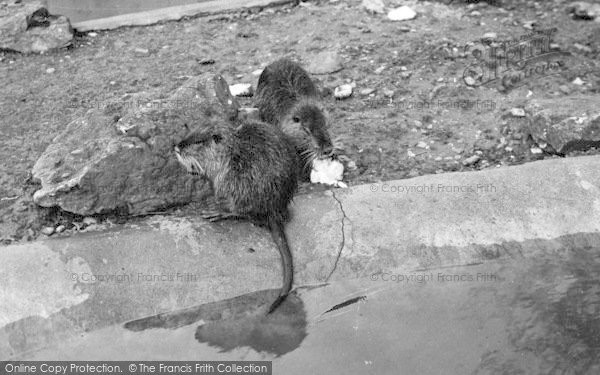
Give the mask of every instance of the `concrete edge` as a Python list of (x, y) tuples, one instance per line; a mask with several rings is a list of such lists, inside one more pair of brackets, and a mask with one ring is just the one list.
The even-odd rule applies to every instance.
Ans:
[(259, 7), (267, 7), (278, 6), (296, 2), (296, 0), (230, 0), (228, 1), (216, 0), (201, 3), (163, 8), (135, 13), (131, 13), (122, 15), (73, 23), (72, 26), (77, 32), (85, 32), (95, 30), (109, 30), (129, 26), (146, 26), (167, 21), (177, 21), (184, 17), (188, 17), (217, 14), (240, 9), (245, 9)]

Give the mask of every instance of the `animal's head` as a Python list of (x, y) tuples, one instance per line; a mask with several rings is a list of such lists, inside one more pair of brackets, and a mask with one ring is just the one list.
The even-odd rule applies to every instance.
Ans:
[(298, 150), (302, 155), (305, 162), (309, 163), (316, 158), (327, 157), (332, 156), (334, 149), (328, 127), (328, 119), (325, 111), (318, 103), (311, 100), (305, 100), (297, 103), (281, 122), (281, 127), (284, 133), (288, 134), (293, 140)]

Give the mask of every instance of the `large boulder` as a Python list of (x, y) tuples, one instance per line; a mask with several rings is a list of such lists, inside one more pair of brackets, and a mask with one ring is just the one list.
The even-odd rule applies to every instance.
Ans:
[(597, 98), (579, 97), (567, 97), (560, 100), (552, 99), (545, 99), (533, 100), (525, 107), (528, 119), (526, 130), (541, 147), (563, 154), (576, 150), (584, 151), (592, 147), (600, 147), (600, 109)]
[(34, 202), (45, 207), (58, 206), (64, 210), (78, 214), (87, 215), (116, 211), (132, 214), (144, 214), (166, 206), (182, 204), (205, 197), (210, 191), (209, 185), (202, 179), (188, 175), (178, 163), (172, 148), (193, 133), (211, 126), (230, 126), (237, 115), (238, 104), (229, 91), (227, 83), (219, 76), (205, 74), (189, 80), (166, 100), (146, 101), (143, 96), (129, 97), (124, 101), (110, 104), (103, 110), (91, 109), (82, 117), (70, 123), (64, 132), (56, 137), (33, 167), (32, 176), (41, 182), (42, 187), (34, 195)]
[(8, 50), (26, 53), (35, 52), (39, 53), (68, 46), (72, 43), (73, 31), (70, 23), (67, 17), (50, 15), (47, 9), (46, 2), (37, 0), (27, 1), (7, 0), (9, 1), (0, 1), (0, 50)]

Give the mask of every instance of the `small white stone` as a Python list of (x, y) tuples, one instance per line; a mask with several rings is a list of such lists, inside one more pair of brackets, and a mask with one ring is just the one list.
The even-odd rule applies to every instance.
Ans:
[(230, 91), (233, 96), (252, 96), (253, 94), (252, 86), (251, 84), (243, 83), (239, 83), (241, 84), (237, 84), (231, 85), (229, 87)]
[(464, 160), (463, 161), (463, 165), (466, 166), (468, 166), (476, 163), (482, 158), (478, 155), (472, 155), (472, 156)]
[(534, 154), (539, 154), (543, 153), (542, 149), (538, 148), (539, 147), (534, 147), (530, 149), (531, 153)]
[(393, 9), (388, 12), (388, 19), (392, 20), (393, 21), (402, 21), (414, 19), (416, 17), (417, 13), (409, 7), (407, 6), (401, 6), (401, 7)]
[(366, 88), (359, 91), (362, 96), (366, 96), (371, 94), (375, 92), (375, 89), (371, 88)]
[(576, 77), (572, 82), (573, 84), (578, 85), (583, 85), (584, 83), (584, 82), (580, 77)]
[(48, 68), (47, 70), (46, 68), (46, 73), (51, 74), (55, 72), (55, 68)]
[(497, 39), (497, 33), (493, 32), (488, 32), (483, 35), (483, 39), (493, 40)]
[(57, 232), (55, 233), (61, 233), (67, 228), (63, 225), (58, 225), (60, 226), (57, 226), (55, 231)]
[(83, 223), (86, 225), (92, 225), (97, 223), (97, 220), (94, 218), (90, 217), (86, 217), (83, 219)]
[(351, 96), (353, 92), (353, 88), (351, 84), (344, 84), (335, 88), (334, 93), (334, 97), (337, 99), (343, 99), (347, 98)]
[(382, 90), (382, 91), (384, 95), (385, 96), (389, 98), (392, 98), (394, 95), (395, 94), (393, 90), (387, 89), (386, 89)]
[(512, 116), (517, 117), (525, 117), (525, 112), (523, 108), (518, 108), (514, 107), (516, 108), (512, 108), (510, 112)]
[(96, 37), (98, 34), (95, 32), (89, 32), (87, 35), (91, 37)]
[(41, 231), (44, 235), (48, 236), (52, 235), (55, 231), (55, 228), (53, 227), (47, 226), (49, 227), (44, 227)]
[(407, 149), (407, 155), (409, 158), (413, 158), (417, 155), (414, 153), (409, 149), (408, 151)]
[(260, 76), (262, 74), (263, 70), (264, 69), (256, 69), (258, 70), (254, 70), (252, 73), (252, 75), (256, 76)]
[(429, 147), (428, 146), (427, 143), (423, 141), (419, 141), (416, 146), (416, 147), (425, 149)]

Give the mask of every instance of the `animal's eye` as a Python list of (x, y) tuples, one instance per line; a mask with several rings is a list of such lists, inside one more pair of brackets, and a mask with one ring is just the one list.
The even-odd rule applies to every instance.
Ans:
[(299, 123), (300, 121), (299, 117), (295, 116), (291, 119), (296, 123)]

